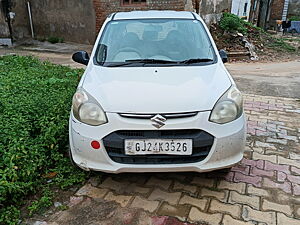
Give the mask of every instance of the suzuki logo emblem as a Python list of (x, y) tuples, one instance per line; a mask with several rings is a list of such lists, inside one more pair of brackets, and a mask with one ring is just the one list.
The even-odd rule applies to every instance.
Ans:
[(159, 115), (157, 115), (150, 119), (153, 123), (151, 124), (158, 129), (164, 126), (166, 124), (164, 123), (167, 119), (162, 116), (158, 114)]

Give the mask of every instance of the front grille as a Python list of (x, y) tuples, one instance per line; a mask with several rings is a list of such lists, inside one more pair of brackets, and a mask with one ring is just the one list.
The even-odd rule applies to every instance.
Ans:
[[(156, 130), (138, 131), (140, 130), (132, 131), (133, 130), (118, 131), (114, 132), (103, 138), (103, 142), (109, 156), (112, 160), (118, 163), (129, 164), (175, 164), (190, 163), (199, 162), (205, 159), (209, 153), (214, 141), (214, 137), (206, 132), (201, 130), (190, 129), (188, 130)], [(193, 150), (192, 155), (187, 156), (179, 155), (166, 155), (162, 154), (148, 155), (138, 155), (134, 156), (130, 155), (125, 155), (124, 140), (127, 139), (160, 139), (158, 138), (169, 139), (193, 139)]]
[[(196, 116), (199, 113), (197, 112), (189, 112), (187, 113), (174, 113), (160, 114), (158, 115), (160, 115), (167, 119), (173, 119), (184, 118)], [(119, 115), (126, 118), (139, 119), (150, 119), (158, 114), (137, 114), (123, 113), (119, 114)]]

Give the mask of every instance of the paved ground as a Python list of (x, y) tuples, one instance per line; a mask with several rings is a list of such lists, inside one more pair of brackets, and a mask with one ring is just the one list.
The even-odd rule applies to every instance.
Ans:
[[(245, 92), (245, 109), (248, 120), (248, 135), (245, 156), (242, 162), (227, 173), (221, 172), (214, 172), (202, 174), (192, 173), (121, 174), (117, 175), (104, 174), (100, 173), (95, 177), (91, 178), (84, 186), (75, 191), (68, 201), (62, 203), (69, 206), (66, 211), (57, 211), (53, 214), (38, 219), (46, 221), (42, 224), (132, 224), (167, 225), (194, 224), (231, 225), (242, 224), (293, 225), (300, 224), (300, 109), (299, 95), (300, 85), (299, 81), (300, 73), (298, 61), (275, 64), (227, 64), (239, 86)], [(64, 64), (71, 63), (68, 55), (58, 54), (32, 53), (44, 59)], [(288, 96), (293, 98), (286, 98), (277, 96)]]
[(202, 174), (192, 173), (121, 174), (117, 175), (101, 174), (102, 176), (92, 178), (70, 198), (70, 202), (65, 202), (71, 207), (67, 210), (58, 212), (47, 219), (47, 224), (149, 224), (154, 225), (177, 224), (210, 224), (215, 225), (219, 224), (230, 225), (237, 224), (300, 225), (300, 146), (299, 142), (300, 130), (300, 103), (294, 99), (273, 97), (265, 97), (254, 95), (246, 95), (245, 107), (248, 118), (248, 137), (245, 157), (241, 163), (233, 168), (229, 173), (215, 172)]

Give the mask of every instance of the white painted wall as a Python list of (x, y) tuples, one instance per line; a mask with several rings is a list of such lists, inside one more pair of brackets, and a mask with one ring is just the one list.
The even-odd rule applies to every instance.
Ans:
[[(247, 20), (249, 17), (251, 2), (250, 0), (232, 0), (232, 4), (231, 13), (232, 13), (240, 17), (247, 17)], [(246, 11), (245, 10), (245, 4), (247, 4)]]

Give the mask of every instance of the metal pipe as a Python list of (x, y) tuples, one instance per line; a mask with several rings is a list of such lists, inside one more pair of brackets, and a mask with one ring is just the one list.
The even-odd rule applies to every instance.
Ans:
[(30, 3), (28, 0), (27, 5), (27, 6), (29, 17), (31, 31), (31, 35), (33, 39), (35, 37), (34, 32), (33, 26), (32, 15), (31, 10)]

